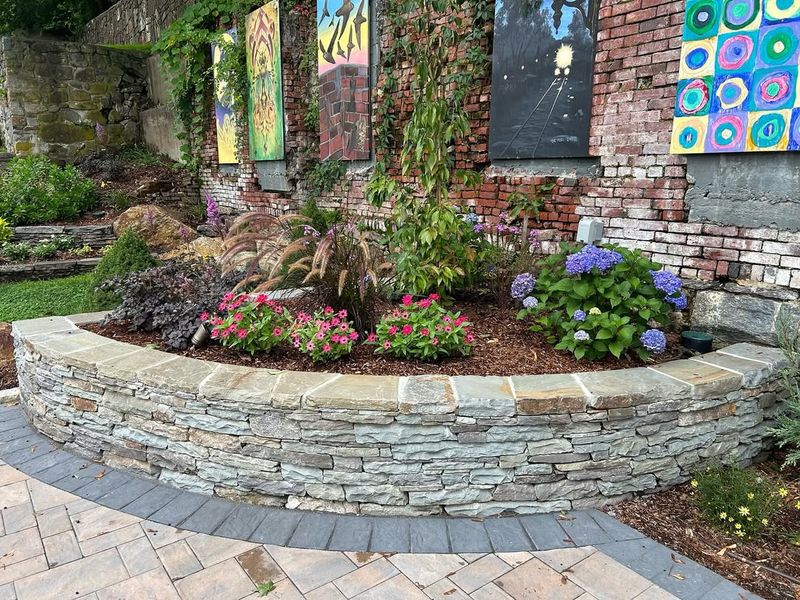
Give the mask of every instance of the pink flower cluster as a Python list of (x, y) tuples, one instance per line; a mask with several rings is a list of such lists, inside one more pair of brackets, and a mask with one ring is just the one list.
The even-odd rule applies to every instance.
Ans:
[(352, 324), (348, 319), (348, 312), (345, 310), (335, 311), (332, 307), (328, 306), (323, 309), (317, 311), (312, 315), (302, 312), (298, 314), (290, 334), (293, 346), (316, 362), (325, 362), (338, 359), (352, 352), (353, 346), (359, 338), (359, 334), (354, 330)]
[(263, 293), (253, 297), (247, 294), (238, 294), (228, 293), (223, 298), (218, 307), (221, 314), (202, 313), (199, 318), (211, 326), (211, 337), (220, 341), (225, 346), (252, 353), (259, 352), (268, 352), (284, 340), (291, 325), (291, 318), (289, 310)]

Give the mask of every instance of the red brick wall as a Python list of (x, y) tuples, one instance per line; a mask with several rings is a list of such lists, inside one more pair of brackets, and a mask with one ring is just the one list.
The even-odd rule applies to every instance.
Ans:
[[(765, 228), (751, 229), (689, 222), (685, 198), (688, 187), (685, 157), (668, 154), (684, 16), (683, 0), (602, 0), (596, 54), (590, 152), (599, 164), (597, 175), (559, 177), (551, 199), (547, 201), (541, 215), (541, 227), (560, 230), (567, 238), (573, 235), (582, 216), (602, 220), (608, 240), (644, 250), (682, 276), (707, 280), (728, 277), (775, 283), (800, 289), (800, 233)], [(456, 148), (457, 167), (482, 171), (481, 188), (457, 193), (455, 198), (474, 207), (485, 220), (493, 220), (505, 208), (509, 193), (546, 180), (532, 162), (530, 167), (513, 169), (489, 164), (487, 153), (491, 80), (488, 74), (476, 87), (467, 104), (472, 120), (472, 135)], [(251, 165), (245, 165), (240, 176), (229, 182), (218, 176), (213, 162), (214, 140), (206, 140), (207, 183), (225, 197), (226, 205), (240, 209), (250, 204), (275, 208), (294, 207), (303, 199), (304, 187), (300, 179), (291, 194), (283, 195), (258, 191)], [(289, 47), (289, 35), (284, 35), (284, 85), (287, 105), (289, 162), (296, 167), (302, 164), (299, 149), (315, 143), (317, 133), (305, 131), (302, 122), (302, 86), (296, 70), (297, 56)], [(355, 169), (319, 204), (346, 207), (366, 215), (377, 212), (364, 202), (364, 188), (370, 174)], [(407, 86), (399, 90), (399, 131), (411, 104)], [(396, 74), (406, 82), (411, 65), (406, 65)], [(314, 35), (313, 15), (303, 31)], [(373, 105), (381, 101), (373, 91)], [(383, 38), (381, 45), (386, 48), (389, 40)], [(389, 170), (399, 177), (397, 167)]]

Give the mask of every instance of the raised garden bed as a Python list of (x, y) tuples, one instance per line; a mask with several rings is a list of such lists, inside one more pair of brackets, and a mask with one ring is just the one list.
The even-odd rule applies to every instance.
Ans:
[(49, 279), (59, 277), (64, 277), (91, 272), (101, 260), (100, 256), (94, 257), (74, 259), (69, 259), (0, 264), (0, 282), (7, 282), (37, 279)]
[(647, 368), (572, 374), (502, 377), (425, 375), (406, 377), (279, 371), (207, 362), (119, 342), (79, 328), (100, 317), (41, 319), (14, 323), (22, 405), (40, 431), (76, 451), (107, 464), (132, 469), (177, 486), (226, 497), (295, 508), (396, 515), (441, 514), (472, 516), (555, 511), (614, 503), (637, 492), (653, 491), (683, 482), (705, 461), (735, 457), (746, 463), (767, 448), (767, 431), (781, 405), (775, 373), (784, 359), (778, 350), (741, 343), (711, 354)]

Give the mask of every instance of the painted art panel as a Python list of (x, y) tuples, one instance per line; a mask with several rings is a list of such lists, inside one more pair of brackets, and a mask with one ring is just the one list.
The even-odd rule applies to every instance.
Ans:
[(787, 151), (800, 151), (800, 126), (797, 115), (800, 111), (800, 0), (687, 0), (671, 148), (671, 152), (680, 154), (703, 153)]
[(343, 160), (368, 160), (371, 156), (371, 140), (370, 40), (370, 0), (317, 0), (317, 25), (319, 78), (320, 160), (334, 159)]
[(599, 0), (543, 0), (537, 3), (526, 0), (496, 0), (489, 153), (492, 160), (513, 159), (581, 157), (589, 155), (589, 131), (591, 114), (594, 56)]
[[(227, 83), (218, 77), (216, 66), (224, 56), (224, 44), (212, 44), (211, 49), (214, 68), (214, 97), (218, 158), (218, 164), (238, 164), (237, 151), (237, 120), (233, 105), (233, 98)], [(229, 43), (235, 42), (237, 38), (236, 28), (232, 28), (223, 34), (223, 38)]]
[(284, 121), (279, 0), (271, 0), (246, 17), (246, 55), (249, 90), (248, 115), (250, 150), (250, 159), (257, 161), (283, 160), (285, 156), (284, 145)]

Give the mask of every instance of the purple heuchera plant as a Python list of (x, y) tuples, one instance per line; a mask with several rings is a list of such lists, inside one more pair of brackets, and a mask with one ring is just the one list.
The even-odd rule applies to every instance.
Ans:
[(665, 334), (659, 330), (655, 329), (651, 329), (644, 332), (640, 337), (640, 341), (645, 349), (655, 354), (659, 354), (665, 351), (667, 344), (667, 340)]
[(536, 285), (536, 277), (531, 273), (523, 273), (518, 275), (514, 280), (511, 287), (511, 294), (512, 298), (519, 300), (524, 298), (529, 295)]
[(616, 251), (597, 247), (592, 245), (588, 245), (579, 251), (567, 257), (566, 262), (566, 269), (569, 274), (574, 275), (586, 273), (590, 273), (595, 268), (604, 273), (623, 261), (622, 255)]

